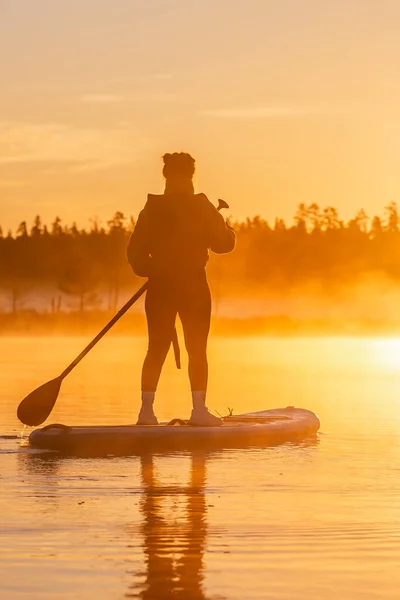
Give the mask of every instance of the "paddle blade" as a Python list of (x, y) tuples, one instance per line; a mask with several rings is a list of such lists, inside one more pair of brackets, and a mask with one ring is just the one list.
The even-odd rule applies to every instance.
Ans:
[(58, 377), (37, 388), (22, 400), (18, 407), (17, 412), (18, 419), (24, 424), (30, 426), (37, 426), (43, 423), (51, 413), (58, 396), (61, 385), (62, 379)]

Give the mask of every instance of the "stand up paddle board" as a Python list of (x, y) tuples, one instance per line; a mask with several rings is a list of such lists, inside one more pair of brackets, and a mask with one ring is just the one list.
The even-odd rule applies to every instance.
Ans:
[(222, 426), (206, 427), (191, 426), (179, 419), (153, 426), (126, 425), (122, 426), (68, 426), (60, 424), (52, 424), (33, 431), (29, 438), (30, 445), (36, 448), (55, 450), (71, 454), (87, 453), (92, 454), (139, 454), (145, 451), (192, 450), (205, 450), (253, 446), (266, 446), (289, 441), (300, 440), (316, 434), (320, 426), (319, 418), (312, 411), (291, 407), (269, 410), (225, 417)]

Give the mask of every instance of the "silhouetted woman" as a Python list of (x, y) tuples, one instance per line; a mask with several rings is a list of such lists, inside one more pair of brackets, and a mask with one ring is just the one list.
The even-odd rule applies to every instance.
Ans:
[(153, 409), (155, 393), (163, 365), (171, 344), (177, 313), (181, 319), (189, 362), (189, 376), (191, 385), (193, 405), (190, 422), (197, 425), (219, 425), (222, 421), (209, 412), (205, 404), (208, 374), (206, 349), (211, 317), (211, 299), (205, 271), (209, 249), (217, 253), (226, 253), (232, 251), (235, 245), (235, 233), (204, 194), (195, 194), (192, 180), (195, 169), (195, 160), (187, 153), (164, 154), (163, 174), (166, 182), (164, 195), (148, 195), (147, 203), (141, 212), (128, 246), (128, 259), (136, 275), (150, 278), (145, 304), (149, 338), (149, 345), (142, 372), (142, 403), (137, 424), (158, 424)]

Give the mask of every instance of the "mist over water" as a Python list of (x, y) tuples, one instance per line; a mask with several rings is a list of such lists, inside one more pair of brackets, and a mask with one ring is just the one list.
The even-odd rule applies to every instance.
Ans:
[[(278, 217), (271, 223), (259, 216), (232, 223), (237, 239), (236, 251), (223, 256), (211, 253), (207, 271), (212, 293), (215, 331), (233, 334), (278, 331), (324, 333), (336, 331), (366, 333), (390, 333), (390, 328), (400, 330), (398, 307), (400, 296), (400, 219), (398, 206), (393, 202), (384, 208), (383, 216), (368, 217), (364, 210), (359, 210), (351, 220), (343, 221), (335, 207), (299, 204), (292, 222), (286, 222)], [(134, 276), (127, 260), (127, 244), (136, 222), (119, 211), (104, 224), (93, 221), (91, 227), (84, 229), (66, 224), (58, 216), (52, 223), (44, 224), (38, 214), (32, 225), (22, 222), (15, 232), (0, 235), (0, 330), (8, 334), (28, 332), (39, 334), (85, 333), (98, 327), (106, 322), (143, 282), (143, 278)], [(125, 331), (138, 334), (143, 333), (142, 303), (137, 303), (124, 320)], [(251, 323), (251, 319), (265, 319), (259, 323)]]
[[(383, 274), (367, 274), (351, 283), (329, 287), (321, 282), (311, 282), (280, 289), (263, 285), (250, 284), (238, 289), (230, 289), (228, 285), (220, 286), (217, 281), (210, 281), (213, 294), (212, 321), (211, 325), (213, 333), (233, 336), (262, 334), (323, 335), (338, 333), (364, 335), (398, 335), (400, 331), (400, 318), (398, 309), (400, 302), (400, 287), (397, 282)], [(120, 289), (116, 309), (107, 308), (107, 294), (97, 294), (97, 307), (88, 308), (81, 312), (76, 302), (57, 293), (54, 289), (38, 290), (33, 289), (27, 292), (24, 298), (24, 308), (12, 314), (10, 294), (0, 287), (0, 305), (7, 310), (0, 312), (0, 327), (5, 335), (83, 335), (96, 334), (131, 296), (137, 286)], [(114, 328), (109, 335), (145, 335), (147, 328), (144, 313), (143, 299), (140, 299)], [(50, 310), (56, 296), (64, 309), (59, 312)]]
[[(178, 453), (154, 456), (89, 459), (64, 458), (30, 449), (16, 439), (22, 428), (15, 416), (16, 405), (27, 392), (55, 375), (80, 351), (89, 338), (1, 338), (0, 414), (1, 508), (2, 519), (1, 576), (6, 599), (78, 598), (87, 600), (131, 597), (142, 598), (193, 598), (327, 600), (397, 599), (400, 582), (399, 430), (400, 342), (397, 338), (311, 338), (215, 337), (210, 338), (210, 381), (209, 406), (224, 414), (231, 405), (237, 413), (294, 404), (315, 411), (321, 419), (321, 432), (316, 440), (264, 449), (252, 449), (203, 454)], [(145, 337), (105, 338), (64, 382), (51, 422), (74, 424), (133, 423), (139, 407), (140, 365), (146, 346)], [(164, 369), (155, 409), (160, 419), (189, 416), (190, 394), (185, 370), (178, 372), (170, 355)]]

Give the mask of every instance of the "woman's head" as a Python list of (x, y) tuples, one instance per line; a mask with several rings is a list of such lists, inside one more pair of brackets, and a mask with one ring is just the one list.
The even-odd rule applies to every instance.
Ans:
[(163, 169), (163, 175), (167, 181), (191, 181), (195, 171), (195, 160), (187, 153), (182, 152), (180, 153), (166, 153), (163, 157), (164, 166)]

